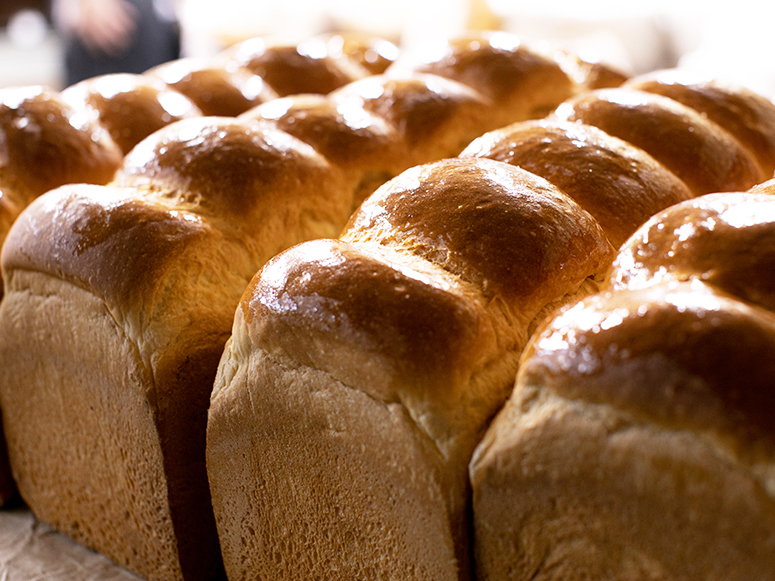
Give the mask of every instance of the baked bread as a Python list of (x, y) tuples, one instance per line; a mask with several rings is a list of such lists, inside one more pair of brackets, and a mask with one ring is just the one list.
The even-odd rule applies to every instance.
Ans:
[[(559, 64), (504, 36), (488, 36), (447, 44), (435, 61), (395, 63), (377, 77), (359, 72), (348, 85), (260, 106), (237, 117), (197, 117), (166, 125), (132, 148), (110, 186), (69, 186), (51, 191), (21, 214), (3, 250), (2, 266), (10, 291), (0, 306), (0, 397), (12, 461), (23, 497), (42, 519), (150, 580), (217, 577), (221, 568), (205, 469), (205, 422), (217, 361), (222, 361), (214, 408), (212, 451), (246, 436), (224, 430), (231, 417), (251, 410), (230, 405), (243, 391), (222, 386), (236, 373), (252, 341), (274, 389), (262, 395), (282, 407), (282, 397), (307, 398), (301, 384), (282, 385), (309, 367), (326, 388), (359, 402), (354, 408), (317, 406), (290, 410), (334, 422), (318, 430), (334, 438), (320, 444), (320, 478), (342, 483), (342, 497), (308, 513), (299, 503), (300, 522), (319, 528), (341, 513), (343, 526), (296, 561), (280, 546), (261, 545), (261, 557), (277, 557), (286, 571), (302, 576), (334, 562), (316, 560), (328, 550), (347, 573), (398, 578), (425, 571), (430, 578), (466, 578), (471, 569), (466, 463), (488, 422), (507, 396), (521, 349), (537, 324), (557, 306), (596, 289), (613, 256), (612, 245), (591, 214), (543, 180), (507, 164), (485, 159), (455, 159), (413, 170), (365, 202), (341, 238), (335, 239), (353, 209), (375, 185), (411, 165), (457, 154), (475, 136), (505, 124), (545, 114), (582, 88)], [(242, 482), (241, 495), (264, 494), (234, 475), (235, 459), (213, 451), (210, 471), (228, 567), (239, 567), (240, 546), (266, 540), (229, 519), (243, 510), (235, 494), (221, 492)], [(357, 482), (342, 462), (341, 477), (326, 468), (339, 425), (381, 441), (374, 422), (358, 415), (361, 403), (387, 422), (404, 447), (380, 447), (375, 456), (350, 448), (357, 466), (371, 466)], [(277, 94), (312, 90), (278, 74), (280, 60), (303, 61), (318, 49), (274, 47), (255, 40), (228, 55), (235, 67), (260, 72)], [(284, 498), (326, 493), (319, 481), (310, 480), (301, 456), (269, 457), (306, 477), (274, 487)], [(504, 185), (545, 201), (528, 230), (509, 229), (531, 208), (502, 193)], [(270, 264), (248, 292), (270, 292), (267, 306), (239, 296), (258, 269), (281, 250), (310, 237), (325, 241), (294, 247)], [(272, 303), (283, 276), (308, 295), (298, 303), (290, 291)], [(349, 483), (387, 500), (373, 506), (347, 492)], [(286, 539), (295, 530), (288, 520), (276, 518), (273, 538)], [(439, 179), (413, 199), (401, 197), (432, 173)], [(269, 419), (286, 438), (305, 438), (279, 421), (282, 408)], [(408, 466), (416, 468), (407, 488), (391, 488)], [(416, 302), (404, 318), (393, 319), (404, 299)], [(353, 550), (347, 528), (352, 524), (364, 543)], [(339, 356), (327, 358), (314, 349), (329, 342)], [(328, 308), (348, 318), (319, 319), (315, 313)], [(358, 321), (357, 333), (338, 335), (348, 321)], [(395, 303), (383, 307), (378, 298), (387, 288)], [(457, 397), (471, 397), (469, 409), (453, 407)], [(387, 530), (374, 551), (373, 530)], [(331, 410), (357, 414), (346, 418), (325, 416)], [(224, 354), (237, 309), (234, 339)], [(336, 300), (356, 310), (336, 311)], [(327, 260), (347, 265), (341, 274)], [(400, 379), (382, 389), (392, 372)], [(568, 212), (548, 212), (555, 202)], [(502, 242), (507, 234), (525, 244)], [(327, 67), (340, 56), (319, 59)], [(479, 194), (483, 205), (466, 205)]]
[(738, 298), (775, 312), (775, 195), (764, 193), (745, 192), (709, 194), (671, 207), (655, 215), (642, 226), (620, 250), (614, 263), (610, 283), (613, 289), (628, 288), (635, 289), (672, 281), (700, 280)]
[(335, 236), (349, 215), (351, 205), (336, 170), (310, 147), (271, 127), (243, 124), (234, 119), (198, 117), (174, 123), (153, 134), (129, 153), (111, 186), (66, 185), (39, 198), (16, 220), (3, 250), (3, 264), (8, 291), (0, 307), (0, 357), (2, 361), (0, 399), (14, 474), (23, 498), (40, 519), (147, 579), (213, 579), (221, 567), (204, 465), (206, 410), (215, 372), (239, 297), (260, 263), (300, 239)]
[(263, 79), (281, 96), (308, 93), (326, 94), (337, 88), (370, 74), (368, 70), (339, 51), (333, 50), (325, 42), (315, 39), (295, 44), (271, 41), (258, 37), (243, 41), (224, 51), (222, 56), (234, 65), (245, 68)]
[(409, 145), (393, 123), (365, 109), (362, 102), (354, 100), (338, 101), (323, 95), (307, 94), (275, 99), (265, 104), (251, 109), (240, 116), (241, 120), (259, 120), (275, 126), (310, 145), (341, 170), (353, 194), (352, 211), (380, 185), (410, 166), (412, 158)]
[(551, 52), (551, 57), (558, 62), (567, 75), (585, 91), (622, 86), (630, 77), (629, 73), (605, 62), (590, 58), (584, 58), (580, 54), (564, 49), (556, 49)]
[(278, 255), (256, 276), (242, 298), (215, 383), (208, 420), (207, 467), (228, 578), (313, 579), (470, 579), (467, 463), (488, 421), (502, 404), (513, 381), (517, 360), (534, 324), (548, 308), (597, 289), (596, 278), (606, 274), (613, 251), (598, 224), (586, 211), (543, 179), (509, 165), (485, 159), (452, 159), (412, 168), (384, 185), (360, 207), (339, 239), (307, 242)]
[(693, 73), (683, 69), (669, 69), (636, 76), (623, 83), (623, 87), (661, 94), (686, 105), (696, 110), (724, 128), (734, 136), (756, 156), (765, 174), (770, 178), (775, 170), (775, 105), (768, 99), (741, 86)]
[(381, 74), (396, 61), (400, 52), (399, 47), (393, 42), (385, 38), (371, 34), (348, 31), (320, 35), (313, 40), (324, 42), (327, 46), (327, 53), (335, 56), (342, 55), (357, 63), (371, 74)]
[(683, 181), (641, 149), (608, 134), (593, 126), (550, 118), (513, 124), (486, 134), (476, 139), (461, 153), (459, 157), (485, 157), (518, 166), (543, 177), (558, 187), (590, 212), (600, 223), (614, 246), (618, 248), (647, 220), (660, 210), (693, 197), (692, 193)]
[(540, 117), (580, 89), (553, 60), (519, 43), (510, 35), (486, 35), (444, 42), (435, 53), (421, 58), (397, 60), (383, 74), (368, 76), (334, 90), (324, 96), (297, 95), (263, 104), (241, 115), (245, 119), (261, 119), (272, 123), (316, 148), (346, 172), (353, 184), (355, 206), (380, 185), (409, 167), (455, 156), (478, 135), (508, 123)]
[(663, 283), (636, 290), (626, 288), (589, 297), (549, 319), (527, 347), (512, 396), (492, 424), (471, 463), (477, 580), (642, 579), (775, 580), (775, 449), (773, 379), (775, 372), (775, 317), (771, 312), (738, 300), (696, 280)]
[(429, 43), (411, 52), (402, 52), (394, 64), (387, 70), (387, 74), (401, 76), (411, 73), (423, 73), (436, 75), (459, 82), (475, 89), (494, 105), (493, 111), (502, 115), (490, 128), (483, 129), (479, 134), (520, 120), (541, 118), (553, 111), (558, 104), (572, 95), (583, 90), (583, 84), (570, 77), (554, 59), (520, 42), (516, 36), (500, 32), (485, 32), (480, 34)]
[[(89, 115), (71, 108), (57, 92), (41, 85), (0, 89), (0, 245), (2, 244), (11, 225), (21, 211), (32, 201), (44, 192), (64, 184), (77, 182), (103, 184), (111, 180), (121, 161), (121, 150), (104, 127)], [(2, 284), (0, 280), (0, 297), (2, 297)]]
[(683, 180), (695, 195), (719, 192), (745, 190), (771, 177), (762, 167), (754, 155), (729, 132), (691, 107), (659, 94), (622, 87), (585, 92), (557, 107), (553, 115), (564, 121), (577, 121), (592, 125), (643, 149)]
[[(54, 90), (41, 86), (0, 89), (0, 247), (14, 221), (26, 206), (47, 190), (70, 182), (105, 183), (111, 179), (121, 160), (121, 151), (108, 132), (100, 123), (70, 108)], [(0, 507), (16, 497), (16, 490), (7, 456), (4, 438), (0, 435)], [(0, 278), (0, 300), (4, 292), (4, 281)]]
[(155, 131), (177, 120), (202, 115), (202, 111), (188, 97), (177, 91), (172, 89), (164, 82), (151, 76), (125, 73), (117, 73), (100, 76), (82, 81), (64, 89), (60, 94), (61, 98), (77, 112), (86, 111), (94, 117), (96, 122), (104, 126), (124, 154), (128, 153), (136, 144)]
[(771, 420), (775, 403), (775, 195), (747, 192), (710, 194), (674, 205), (650, 218), (621, 248), (614, 262), (608, 291), (582, 300), (546, 322), (526, 350), (512, 396), (491, 426), (471, 463), (478, 579), (775, 579), (775, 434)]
[[(209, 395), (220, 354), (229, 335), (241, 292), (264, 262), (284, 248), (306, 239), (336, 237), (356, 205), (351, 171), (325, 156), (335, 150), (320, 151), (261, 119), (200, 116), (171, 123), (140, 142), (127, 154), (109, 187), (56, 189), (20, 216), (3, 251), (2, 265), (10, 291), (0, 307), (0, 358), (6, 363), (0, 373), (0, 393), (22, 379), (31, 396), (17, 398), (24, 390), (0, 394), (11, 459), (23, 498), (41, 519), (148, 579), (200, 579), (218, 572), (219, 559), (207, 489), (204, 431)], [(415, 100), (407, 89), (401, 99), (375, 99), (374, 111), (365, 106), (358, 115), (366, 119), (379, 109), (385, 130), (402, 138), (399, 148), (410, 152), (403, 162), (408, 165), (419, 151), (448, 151), (429, 142), (411, 122), (430, 123), (417, 111), (428, 111), (428, 95), (434, 87), (447, 86), (485, 105), (473, 88), (427, 73)], [(116, 407), (97, 393), (108, 384), (129, 400)], [(445, 117), (436, 138), (462, 140)], [(68, 399), (80, 402), (62, 413), (57, 403), (66, 391)], [(364, 101), (356, 89), (342, 100)], [(43, 446), (39, 434), (55, 434)], [(417, 136), (418, 148), (406, 140), (407, 135)], [(105, 344), (118, 354), (107, 358)], [(113, 377), (117, 369), (136, 370)], [(106, 438), (92, 439), (94, 433), (106, 433)]]
[(219, 56), (213, 59), (189, 57), (179, 59), (158, 66), (146, 71), (145, 75), (159, 78), (169, 86), (189, 97), (206, 116), (236, 116), (252, 108), (277, 97), (276, 92), (260, 77), (241, 67), (226, 62)]

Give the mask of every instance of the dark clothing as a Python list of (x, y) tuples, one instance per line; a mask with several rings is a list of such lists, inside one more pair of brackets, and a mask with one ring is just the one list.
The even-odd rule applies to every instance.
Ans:
[(137, 10), (136, 31), (130, 47), (120, 56), (101, 55), (89, 50), (77, 37), (66, 38), (65, 61), (67, 86), (88, 78), (100, 75), (120, 72), (135, 73), (142, 73), (156, 65), (179, 58), (181, 49), (181, 36), (179, 23), (162, 18), (154, 8), (152, 0), (129, 0)]

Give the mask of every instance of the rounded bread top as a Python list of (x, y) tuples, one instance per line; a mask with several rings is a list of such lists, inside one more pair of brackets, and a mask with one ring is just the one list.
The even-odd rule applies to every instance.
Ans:
[(748, 192), (709, 194), (675, 205), (655, 215), (642, 226), (621, 249), (615, 260), (611, 278), (614, 288), (641, 288), (667, 281), (699, 279), (741, 299), (775, 311), (775, 195)]
[(724, 129), (695, 110), (672, 99), (653, 93), (622, 88), (612, 88), (587, 92), (570, 99), (558, 107), (554, 113), (558, 119), (581, 122), (592, 125), (643, 149), (672, 171), (688, 185), (695, 195), (718, 192), (745, 190), (767, 178), (755, 157), (740, 142)]
[(701, 431), (715, 434), (744, 454), (756, 454), (755, 442), (765, 442), (771, 454), (775, 441), (775, 315), (719, 293), (698, 281), (658, 285), (644, 289), (615, 291), (591, 296), (565, 309), (556, 317), (546, 321), (534, 336), (525, 352), (517, 379), (516, 390), (542, 387), (568, 399), (612, 406), (631, 416), (634, 421), (655, 423), (668, 429)]
[(2, 270), (7, 275), (14, 270), (28, 270), (48, 273), (86, 289), (107, 300), (109, 304), (128, 306), (141, 302), (140, 298), (159, 279), (159, 274), (173, 264), (180, 250), (196, 240), (212, 234), (212, 229), (200, 216), (171, 204), (165, 205), (157, 200), (143, 198), (136, 189), (97, 185), (69, 184), (47, 192), (27, 207), (11, 228), (2, 251)]
[(44, 192), (67, 183), (85, 183), (104, 184), (111, 180), (121, 161), (122, 153), (106, 129), (88, 114), (76, 111), (61, 99), (60, 95), (48, 88), (36, 86), (0, 89), (0, 183), (2, 187), (16, 190), (25, 204)]
[(385, 184), (363, 203), (341, 235), (342, 240), (392, 249), (422, 258), (477, 286), (488, 297), (501, 296), (531, 317), (548, 303), (576, 290), (585, 279), (606, 272), (613, 257), (613, 250), (597, 221), (575, 202), (544, 179), (511, 165), (487, 159), (462, 159), (454, 158), (411, 168)]
[(619, 87), (631, 77), (628, 73), (610, 64), (591, 58), (586, 58), (580, 54), (562, 49), (558, 49), (551, 52), (551, 56), (574, 82), (577, 87), (576, 92), (588, 91), (598, 89)]
[(451, 275), (420, 260), (408, 261), (394, 255), (373, 252), (363, 245), (324, 239), (300, 244), (274, 257), (255, 277), (242, 297), (241, 306), (252, 343), (277, 356), (291, 357), (295, 363), (325, 370), (347, 385), (359, 387), (381, 401), (392, 402), (404, 399), (399, 395), (407, 386), (425, 392), (424, 398), (454, 400), (461, 395), (454, 392), (479, 354), (492, 339), (484, 309), (468, 289)]
[(361, 174), (368, 172), (388, 173), (391, 177), (405, 168), (408, 162), (408, 154), (405, 142), (394, 126), (381, 117), (375, 115), (352, 101), (340, 101), (321, 95), (307, 94), (280, 98), (251, 109), (240, 116), (244, 120), (259, 119), (270, 123), (310, 145), (336, 166), (350, 172)]
[(491, 101), (501, 116), (494, 128), (516, 121), (544, 117), (560, 103), (571, 96), (575, 89), (574, 84), (557, 62), (525, 46), (517, 36), (503, 32), (486, 32), (481, 34), (464, 35), (450, 40), (430, 41), (413, 51), (405, 51), (388, 70), (387, 74), (404, 73), (408, 71), (438, 75), (470, 86)]
[(137, 143), (155, 131), (177, 120), (202, 115), (201, 110), (186, 96), (170, 87), (162, 81), (151, 76), (123, 73), (118, 73), (94, 77), (72, 85), (61, 92), (61, 98), (76, 110), (85, 108), (92, 111), (101, 124), (108, 129), (113, 139), (119, 146), (124, 154), (128, 153)]
[(768, 99), (741, 86), (706, 77), (683, 69), (668, 69), (641, 75), (629, 79), (623, 86), (629, 88), (660, 94), (682, 103), (703, 114), (724, 128), (733, 135), (756, 156), (766, 175), (771, 176), (775, 170), (775, 105)]
[(338, 197), (324, 196), (320, 192), (341, 189), (341, 174), (310, 146), (276, 128), (256, 121), (250, 122), (228, 117), (199, 117), (184, 120), (171, 124), (154, 133), (139, 144), (126, 157), (114, 180), (117, 186), (133, 186), (153, 192), (157, 195), (175, 199), (185, 207), (196, 207), (198, 212), (211, 218), (226, 218), (225, 227), (234, 226), (255, 230), (262, 228), (262, 216), (292, 204), (321, 207), (321, 214), (325, 213), (325, 205), (314, 201)]
[(236, 116), (278, 96), (265, 80), (242, 67), (237, 66), (233, 63), (223, 63), (209, 59), (189, 57), (175, 60), (155, 67), (143, 74), (159, 78), (169, 86), (185, 95), (195, 103), (205, 116)]
[(263, 78), (280, 96), (307, 93), (327, 94), (337, 88), (369, 75), (368, 71), (343, 55), (331, 55), (325, 43), (313, 40), (296, 44), (271, 43), (259, 38), (253, 38), (242, 42), (224, 52), (223, 56), (240, 66)]
[(399, 52), (398, 46), (385, 38), (366, 33), (358, 33), (350, 31), (322, 35), (313, 39), (326, 43), (328, 53), (335, 57), (341, 55), (359, 64), (371, 74), (382, 74), (398, 58)]
[(520, 122), (486, 134), (475, 140), (461, 153), (460, 157), (479, 157), (492, 159), (518, 166), (546, 179), (571, 197), (598, 220), (614, 247), (618, 247), (655, 213), (673, 204), (691, 198), (692, 194), (684, 182), (642, 150), (595, 127), (579, 123), (572, 123), (549, 118), (544, 120)]
[(391, 124), (404, 139), (412, 155), (409, 166), (456, 155), (475, 137), (491, 126), (490, 112), (492, 108), (487, 100), (479, 93), (464, 84), (435, 75), (413, 74), (402, 78), (377, 75), (354, 82), (330, 94), (329, 98), (348, 107), (359, 107)]

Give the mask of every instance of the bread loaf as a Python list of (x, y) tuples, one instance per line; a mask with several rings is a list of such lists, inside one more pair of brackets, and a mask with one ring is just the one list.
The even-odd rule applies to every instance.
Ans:
[(0, 308), (3, 329), (0, 356), (6, 364), (2, 370), (2, 405), (11, 460), (22, 497), (42, 520), (144, 577), (151, 579), (209, 579), (218, 574), (220, 561), (204, 467), (205, 413), (216, 367), (237, 301), (256, 266), (296, 240), (333, 235), (349, 214), (350, 202), (338, 181), (338, 173), (319, 154), (286, 134), (258, 125), (246, 126), (225, 118), (193, 118), (169, 126), (131, 152), (112, 186), (64, 186), (37, 199), (14, 224), (4, 249), (3, 264), (9, 291)]
[(217, 58), (213, 59), (186, 57), (157, 66), (145, 73), (146, 76), (157, 77), (171, 87), (189, 97), (206, 116), (236, 116), (264, 102), (277, 98), (276, 92), (259, 76), (252, 73), (245, 68), (234, 65), (230, 66)]
[(597, 219), (606, 232), (612, 244), (617, 248), (655, 213), (679, 202), (692, 198), (693, 194), (682, 180), (641, 149), (589, 125), (550, 119), (513, 124), (486, 134), (475, 140), (461, 153), (461, 157), (486, 157), (521, 167), (545, 178), (576, 200)]
[(606, 273), (613, 250), (594, 219), (565, 195), (539, 177), (495, 161), (452, 159), (410, 169), (380, 188), (355, 214), (339, 240), (310, 241), (277, 256), (257, 275), (242, 298), (214, 388), (208, 426), (207, 464), (227, 574), (232, 579), (252, 577), (282, 579), (468, 579), (470, 575), (467, 463), (489, 419), (502, 404), (515, 373), (517, 360), (531, 329), (547, 308), (596, 289), (595, 278)]
[(620, 250), (615, 262), (612, 277), (612, 288), (641, 288), (663, 282), (692, 280), (697, 279), (748, 302), (775, 312), (775, 197), (771, 194), (747, 192), (710, 194), (677, 205), (657, 214), (645, 223)]
[[(223, 56), (237, 69), (259, 71), (278, 95), (314, 90), (298, 79), (325, 80), (311, 95), (272, 100), (235, 118), (200, 116), (168, 124), (133, 147), (107, 186), (62, 186), (33, 201), (13, 226), (0, 261), (9, 292), (0, 305), (0, 396), (11, 461), (23, 498), (41, 519), (148, 579), (209, 579), (222, 573), (215, 521), (230, 576), (265, 570), (292, 578), (469, 578), (473, 570), (468, 459), (510, 391), (521, 351), (538, 324), (558, 306), (597, 291), (613, 259), (614, 246), (653, 212), (706, 190), (710, 183), (741, 190), (769, 177), (750, 149), (717, 123), (667, 97), (633, 89), (576, 96), (595, 83), (589, 69), (569, 78), (567, 67), (500, 34), (464, 39), (442, 46), (435, 58), (397, 61), (378, 75), (341, 63), (341, 55), (321, 57), (321, 74), (282, 76), (279, 61), (310, 65), (323, 41), (291, 49), (254, 40)], [(567, 104), (542, 122), (523, 126), (561, 134), (559, 143), (583, 139), (622, 170), (617, 189), (595, 185), (567, 195), (544, 179), (473, 148), (460, 158), (451, 158), (483, 132), (550, 113), (565, 99)], [(676, 176), (659, 165), (654, 110), (668, 134), (683, 140), (679, 127), (703, 139), (690, 139), (694, 164), (714, 159), (710, 178), (690, 164), (673, 166)], [(647, 138), (613, 131), (621, 125), (617, 104), (633, 95), (649, 104), (636, 112)], [(599, 171), (581, 154), (569, 157), (566, 172)], [(400, 174), (362, 204), (339, 239), (349, 215), (379, 184)], [(563, 174), (548, 162), (547, 176)]]
[[(466, 96), (476, 112), (499, 107), (473, 87), (426, 72), (419, 83), (407, 78), (401, 95), (380, 97), (346, 89), (322, 111), (355, 111), (343, 101), (365, 104), (355, 115), (377, 127), (373, 139), (384, 139), (386, 160), (395, 146), (402, 163), (383, 170), (365, 163), (362, 176), (335, 155), (338, 128), (320, 142), (320, 151), (263, 118), (193, 117), (165, 125), (132, 148), (108, 186), (71, 185), (47, 192), (26, 209), (13, 226), (1, 258), (8, 293), (0, 306), (0, 397), (11, 460), (22, 497), (42, 520), (147, 579), (205, 579), (218, 574), (221, 566), (205, 470), (205, 424), (213, 378), (242, 293), (253, 275), (270, 257), (304, 239), (335, 238), (348, 219), (365, 182), (384, 180), (422, 157), (450, 149), (422, 135), (423, 127), (437, 127), (435, 139), (455, 141), (453, 151), (465, 138), (454, 127), (455, 102), (447, 109), (431, 104), (436, 89)], [(542, 71), (560, 67), (523, 49), (505, 53), (482, 39), (475, 50), (522, 62), (527, 79), (533, 66)], [(562, 88), (536, 96), (537, 84), (530, 84), (528, 112), (552, 108), (574, 88), (561, 74)], [(354, 132), (367, 151), (373, 137)], [(439, 110), (439, 118), (429, 119), (421, 113)], [(501, 118), (492, 112), (489, 123)]]
[[(659, 473), (653, 495), (664, 494), (665, 516), (645, 521), (654, 498), (645, 492), (628, 514), (612, 524), (620, 498), (607, 488), (583, 493), (597, 479), (614, 488), (630, 476), (617, 474), (629, 457), (617, 452), (618, 466), (602, 467), (594, 456), (600, 445), (563, 430), (564, 407), (557, 414), (556, 469), (545, 470), (545, 455), (529, 466), (512, 459), (511, 442), (522, 434), (515, 426), (529, 405), (513, 394), (470, 465), (473, 505), (465, 475), (471, 451), (492, 415), (505, 401), (514, 374), (532, 374), (532, 347), (519, 364), (523, 342), (561, 303), (573, 304), (572, 292), (542, 304), (526, 293), (516, 305), (498, 292), (542, 289), (553, 277), (534, 276), (518, 252), (542, 262), (546, 252), (567, 244), (555, 230), (550, 244), (541, 236), (551, 225), (506, 228), (510, 218), (539, 204), (523, 201), (511, 215), (490, 199), (465, 199), (493, 181), (507, 188), (508, 171), (534, 168), (570, 191), (589, 216), (598, 216), (608, 244), (625, 242), (652, 213), (691, 202), (710, 182), (727, 189), (765, 178), (757, 160), (737, 138), (693, 109), (659, 95), (615, 89), (574, 96), (544, 120), (515, 124), (477, 139), (456, 159), (412, 168), (386, 184), (364, 202), (338, 240), (302, 244), (275, 257), (254, 279), (241, 301), (215, 383), (208, 420), (207, 459), (211, 490), (227, 573), (233, 579), (256, 575), (282, 579), (419, 578), (603, 578), (700, 578), (737, 571), (724, 560), (740, 561), (743, 572), (760, 575), (772, 554), (772, 508), (765, 494), (745, 506), (746, 494), (715, 494), (712, 501), (726, 503), (723, 516), (703, 520), (702, 540), (714, 535), (721, 565), (693, 550), (683, 551), (670, 527), (687, 530), (693, 517), (673, 514), (688, 499), (659, 489), (671, 472)], [(632, 342), (621, 358), (643, 346), (656, 358), (646, 358), (644, 374), (626, 363), (602, 385), (611, 392), (623, 384), (645, 395), (654, 376), (685, 377), (706, 357), (722, 359), (721, 335), (752, 335), (736, 345), (740, 364), (766, 359), (749, 377), (760, 388), (769, 382), (774, 319), (764, 309), (740, 303), (712, 288), (675, 279), (679, 289), (664, 287), (608, 295), (594, 294), (579, 306), (579, 331), (560, 317), (546, 340), (558, 353), (545, 374), (567, 371), (567, 391), (604, 356), (617, 357), (618, 336), (612, 330), (610, 343), (592, 344), (601, 328), (630, 317), (620, 343)], [(457, 275), (483, 293), (470, 292), (495, 330), (494, 340), (480, 333), (482, 316), (454, 300), (419, 289), (416, 282), (459, 293)], [(721, 167), (694, 167), (682, 160), (665, 167), (673, 141), (659, 147), (658, 132), (688, 141), (693, 160), (723, 156)], [(537, 476), (534, 503), (512, 521), (512, 507), (521, 501), (522, 467)], [(630, 135), (641, 147), (604, 132), (598, 126), (624, 127), (632, 102), (642, 129)], [(564, 464), (571, 471), (557, 497), (544, 500), (540, 492)], [(632, 490), (622, 484), (621, 498), (633, 495), (648, 460), (633, 459)], [(722, 537), (739, 509), (750, 519), (743, 533)], [(496, 263), (518, 277), (500, 283), (484, 273)], [(723, 304), (719, 330), (707, 311), (709, 299)], [(614, 540), (618, 533), (633, 538), (653, 523), (655, 530), (639, 543)], [(683, 403), (674, 411), (668, 393), (656, 414), (682, 414)], [(527, 432), (542, 421), (545, 407), (525, 421)], [(666, 354), (680, 347), (686, 359), (673, 365)], [(648, 304), (654, 319), (637, 319), (640, 303)], [(554, 278), (579, 261), (558, 260)], [(648, 544), (672, 549), (660, 562)], [(580, 119), (586, 98), (599, 111)], [(758, 534), (762, 540), (744, 547), (745, 534)], [(474, 536), (468, 532), (468, 510), (473, 510)], [(600, 494), (589, 506), (576, 506), (592, 494)], [(609, 433), (593, 417), (591, 430)], [(709, 383), (722, 367), (708, 366)], [(555, 535), (541, 530), (547, 517)], [(562, 349), (581, 335), (572, 351)], [(757, 509), (770, 511), (756, 521)], [(698, 346), (714, 340), (705, 353)], [(586, 315), (598, 325), (588, 329)], [(693, 329), (697, 338), (683, 342)]]
[(63, 90), (60, 95), (63, 100), (77, 112), (86, 111), (93, 115), (96, 122), (104, 126), (121, 149), (122, 154), (126, 154), (139, 142), (152, 133), (168, 124), (181, 119), (201, 115), (202, 111), (189, 99), (181, 93), (172, 89), (165, 83), (150, 76), (123, 73), (100, 76), (82, 81)]
[(638, 290), (626, 289), (585, 299), (549, 322), (535, 339), (522, 363), (514, 392), (486, 435), (471, 464), (476, 544), (475, 555), (478, 579), (773, 579), (772, 561), (775, 556), (775, 502), (773, 488), (772, 376), (775, 359), (775, 319), (770, 312), (730, 298), (698, 282), (664, 283)]
[(307, 93), (326, 94), (337, 88), (370, 74), (368, 70), (359, 63), (341, 52), (333, 51), (327, 43), (319, 39), (314, 39), (296, 44), (269, 41), (262, 38), (252, 38), (227, 49), (223, 55), (234, 65), (245, 68), (264, 79), (280, 96)]
[(523, 358), (513, 394), (478, 448), (470, 467), (474, 502), (477, 574), (479, 579), (775, 579), (775, 440), (771, 420), (775, 407), (775, 260), (775, 197), (769, 194), (719, 192), (680, 203), (654, 216), (625, 243), (615, 259), (609, 290), (566, 307), (537, 332)]
[(554, 114), (558, 119), (581, 122), (592, 125), (643, 149), (654, 157), (684, 181), (695, 195), (718, 192), (744, 190), (770, 177), (758, 162), (755, 156), (724, 128), (690, 107), (663, 95), (621, 87), (584, 93), (558, 107)]
[(685, 70), (671, 69), (640, 75), (622, 83), (624, 87), (655, 93), (669, 97), (688, 106), (706, 116), (732, 134), (757, 157), (759, 163), (767, 176), (771, 178), (775, 167), (775, 144), (772, 139), (775, 134), (775, 106), (770, 100), (743, 87), (691, 73)]
[(0, 89), (0, 245), (4, 240), (9, 228), (20, 212), (39, 195), (63, 184), (77, 182), (102, 184), (110, 181), (121, 161), (121, 151), (106, 129), (87, 113), (73, 110), (56, 91), (41, 86)]

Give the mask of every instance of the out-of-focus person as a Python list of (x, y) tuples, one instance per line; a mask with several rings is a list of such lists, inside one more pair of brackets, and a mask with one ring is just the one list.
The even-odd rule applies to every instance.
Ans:
[(65, 84), (68, 86), (85, 79), (100, 75), (123, 72), (130, 73), (141, 73), (156, 65), (178, 58), (181, 52), (181, 31), (172, 0), (53, 0), (52, 13), (54, 22), (64, 41)]

